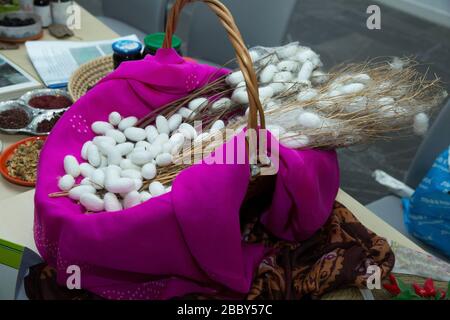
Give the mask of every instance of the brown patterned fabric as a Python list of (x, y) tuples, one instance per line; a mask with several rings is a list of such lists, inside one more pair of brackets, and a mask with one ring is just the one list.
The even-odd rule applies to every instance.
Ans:
[[(253, 242), (264, 241), (275, 249), (274, 253), (263, 260), (259, 267), (250, 292), (247, 298), (251, 300), (260, 299), (298, 299), (308, 296), (312, 298), (318, 298), (324, 294), (333, 290), (353, 286), (362, 288), (366, 287), (366, 271), (368, 265), (377, 265), (381, 268), (382, 278), (386, 277), (393, 268), (395, 260), (394, 255), (385, 239), (378, 236), (364, 227), (347, 208), (336, 202), (331, 216), (324, 227), (311, 238), (304, 242), (295, 244), (278, 241), (270, 243), (267, 236), (259, 231), (249, 233), (248, 241)], [(250, 227), (257, 230), (260, 227), (256, 224)]]
[[(381, 269), (383, 278), (387, 276), (393, 267), (395, 258), (386, 240), (378, 236), (364, 227), (347, 208), (336, 202), (332, 214), (324, 227), (308, 240), (301, 243), (290, 243), (271, 237), (257, 220), (245, 224), (243, 230), (243, 240), (252, 243), (263, 243), (271, 253), (261, 263), (257, 271), (250, 291), (247, 300), (280, 300), (310, 298), (316, 299), (328, 292), (347, 287), (365, 287), (367, 265), (378, 265)], [(25, 280), (25, 286), (27, 294), (30, 299), (46, 300), (63, 299), (88, 300), (101, 298), (83, 290), (69, 290), (56, 284), (56, 275), (54, 270), (44, 264), (30, 268), (30, 273)], [(210, 297), (195, 295), (184, 296), (183, 299), (217, 299), (221, 296)]]

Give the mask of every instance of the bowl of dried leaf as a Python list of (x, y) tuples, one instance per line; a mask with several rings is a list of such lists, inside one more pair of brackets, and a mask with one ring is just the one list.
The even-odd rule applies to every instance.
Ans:
[(22, 140), (12, 145), (6, 149), (4, 151), (0, 156), (0, 172), (3, 177), (10, 182), (16, 184), (29, 187), (34, 187), (36, 182), (37, 168), (40, 152), (47, 136), (40, 136), (38, 137), (33, 137)]

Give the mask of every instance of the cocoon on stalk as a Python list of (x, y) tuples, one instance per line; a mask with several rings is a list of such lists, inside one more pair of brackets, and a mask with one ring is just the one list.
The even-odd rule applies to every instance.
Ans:
[(179, 114), (174, 114), (168, 119), (168, 123), (170, 131), (175, 131), (179, 126), (182, 122), (182, 116)]
[(309, 138), (305, 135), (301, 135), (295, 132), (287, 132), (281, 136), (281, 138), (280, 142), (285, 146), (292, 149), (296, 149), (304, 147), (308, 145), (310, 141), (309, 142)]
[(306, 61), (302, 66), (298, 75), (297, 80), (300, 82), (310, 81), (309, 80), (313, 71), (314, 67), (313, 63), (310, 61)]
[(394, 104), (395, 102), (395, 100), (391, 97), (383, 97), (377, 100), (377, 101), (380, 106), (384, 106)]
[(131, 141), (136, 142), (141, 141), (145, 139), (147, 135), (145, 130), (141, 128), (133, 127), (131, 127), (124, 130), (124, 135)]
[[(164, 133), (162, 133), (154, 140), (153, 145), (154, 145), (158, 144), (162, 146), (165, 143), (169, 141), (169, 138), (168, 134)], [(183, 123), (182, 125), (179, 126), (183, 126)]]
[(83, 185), (72, 188), (69, 192), (69, 198), (79, 201), (82, 194), (90, 193), (94, 194), (96, 191), (96, 190), (93, 186), (87, 185)]
[(156, 177), (157, 173), (156, 167), (155, 164), (151, 163), (148, 163), (142, 167), (141, 173), (142, 177), (148, 180), (154, 179)]
[(165, 193), (166, 191), (164, 187), (160, 182), (156, 181), (150, 183), (149, 187), (149, 191), (150, 193), (153, 197), (161, 195)]
[(152, 196), (149, 192), (145, 191), (142, 191), (140, 194), (140, 198), (141, 202), (145, 202), (151, 199), (152, 197)]
[(91, 182), (92, 180), (93, 186), (97, 189), (101, 189), (104, 187), (105, 183), (105, 172), (101, 169), (96, 169), (92, 174), (90, 178)]
[(368, 74), (357, 74), (353, 76), (352, 79), (353, 82), (358, 83), (366, 84), (366, 85), (370, 83), (372, 79), (371, 78)]
[(124, 198), (123, 204), (125, 209), (131, 208), (141, 203), (141, 200), (139, 192), (134, 190), (127, 194)]
[(222, 120), (218, 120), (214, 122), (211, 128), (210, 133), (213, 134), (225, 128), (225, 124)]
[(63, 191), (68, 191), (72, 188), (75, 183), (75, 180), (73, 176), (69, 175), (65, 175), (59, 179), (58, 184), (59, 189)]
[[(264, 100), (263, 106), (264, 110), (267, 110), (268, 111), (277, 106), (277, 102), (273, 100), (266, 100), (265, 102)], [(276, 94), (275, 90), (274, 91)]]
[(345, 94), (352, 94), (357, 93), (361, 91), (365, 88), (365, 85), (361, 83), (351, 83), (353, 84), (348, 84), (341, 87), (337, 90)]
[(235, 89), (231, 97), (231, 100), (239, 104), (248, 104), (249, 102), (248, 94), (246, 90), (240, 89)]
[(170, 132), (169, 124), (167, 119), (163, 116), (161, 115), (157, 115), (155, 123), (156, 123), (156, 127), (159, 133), (162, 134), (162, 133), (169, 134)]
[(310, 61), (318, 56), (314, 51), (309, 48), (300, 48), (300, 49), (296, 56), (295, 57), (296, 60), (304, 64), (306, 61)]
[(274, 83), (270, 83), (269, 86), (270, 87), (273, 89), (274, 94), (278, 94), (284, 92), (286, 89), (286, 84), (278, 82), (272, 82)]
[(140, 167), (134, 164), (133, 163), (130, 159), (122, 159), (120, 163), (120, 167), (122, 170), (131, 169), (140, 170)]
[(314, 113), (310, 112), (304, 112), (299, 115), (297, 120), (299, 125), (304, 128), (312, 129), (316, 129), (321, 127), (323, 123), (321, 117)]
[(179, 128), (179, 132), (188, 140), (192, 140), (196, 138), (197, 137), (197, 133), (194, 127), (189, 124), (185, 123), (182, 123)]
[(80, 175), (81, 172), (79, 164), (77, 160), (74, 156), (70, 155), (67, 155), (64, 159), (64, 167), (66, 174), (68, 174), (76, 178)]
[(260, 74), (260, 80), (262, 83), (266, 83), (271, 82), (276, 72), (278, 72), (278, 68), (275, 65), (271, 64), (270, 64), (263, 69)]
[(143, 151), (148, 151), (148, 150), (151, 146), (151, 144), (147, 141), (143, 140), (145, 141), (140, 141), (135, 144), (135, 149), (138, 148), (142, 148), (145, 150)]
[(131, 192), (131, 191), (135, 190), (135, 184), (133, 179), (128, 178), (110, 179), (109, 176), (106, 180), (105, 187), (107, 191), (118, 194), (127, 193)]
[(193, 113), (193, 111), (185, 107), (183, 107), (179, 109), (177, 113), (181, 115), (183, 118), (187, 118), (191, 117), (191, 116)]
[(118, 144), (127, 142), (126, 141), (126, 137), (121, 131), (116, 129), (111, 129), (113, 130), (109, 130), (106, 132), (106, 136), (113, 138)]
[[(145, 131), (147, 135), (147, 141), (151, 143), (153, 143), (153, 142), (159, 134), (159, 133), (155, 126), (151, 125), (150, 125), (145, 128)], [(182, 116), (181, 113), (180, 116)]]
[(282, 71), (284, 72), (279, 72), (274, 75), (273, 80), (275, 82), (288, 82), (292, 80), (293, 78), (293, 77), (292, 73), (287, 71)]
[(276, 52), (279, 58), (281, 59), (285, 59), (289, 58), (293, 56), (298, 52), (299, 48), (297, 44), (295, 43), (293, 43), (276, 49)]
[(346, 106), (345, 107), (345, 111), (348, 112), (355, 112), (365, 108), (368, 104), (368, 100), (367, 97), (356, 97)]
[(90, 177), (92, 174), (96, 169), (88, 163), (83, 163), (81, 164), (80, 165), (80, 171), (82, 176), (85, 177)]
[(121, 114), (117, 112), (113, 112), (109, 114), (108, 120), (111, 125), (116, 126), (119, 124), (122, 119)]
[(429, 123), (429, 117), (424, 113), (418, 113), (414, 118), (414, 122), (413, 126), (414, 132), (416, 135), (423, 136), (428, 131)]
[(133, 151), (134, 147), (133, 143), (129, 142), (125, 142), (117, 145), (115, 147), (119, 152), (122, 156), (126, 156), (127, 155)]
[(144, 165), (147, 163), (151, 162), (154, 156), (150, 151), (137, 151), (130, 153), (130, 159), (134, 164), (139, 166)]
[(250, 50), (249, 53), (251, 59), (254, 63), (258, 61), (259, 60), (261, 56), (260, 55), (257, 51), (253, 50)]
[(313, 71), (311, 75), (311, 79), (313, 84), (318, 85), (323, 84), (328, 81), (329, 78), (327, 74), (322, 71), (318, 70), (314, 71)]
[(99, 212), (104, 210), (104, 202), (101, 198), (94, 194), (90, 193), (87, 193), (80, 196), (80, 203), (88, 210), (94, 212)]
[(298, 61), (286, 60), (278, 63), (277, 67), (279, 71), (286, 71), (293, 72), (298, 71), (299, 65)]
[(138, 121), (138, 119), (136, 117), (132, 116), (130, 117), (128, 117), (121, 120), (118, 126), (118, 129), (122, 131), (130, 127), (133, 127)]
[(406, 63), (405, 61), (398, 57), (394, 57), (391, 63), (390, 62), (390, 67), (394, 70), (402, 70), (404, 66)]
[(142, 179), (142, 176), (140, 170), (128, 169), (126, 169), (121, 171), (121, 177), (125, 178), (136, 179)]
[(232, 73), (226, 77), (226, 81), (229, 85), (234, 86), (235, 86), (241, 82), (244, 81), (244, 77), (242, 73), (242, 71), (237, 71)]
[(88, 141), (84, 143), (81, 150), (81, 155), (82, 159), (87, 160), (88, 160), (87, 151), (88, 147), (92, 144), (94, 143), (92, 141)]
[(197, 98), (189, 102), (188, 107), (190, 109), (194, 111), (205, 106), (208, 102), (208, 99), (201, 97), (202, 98)]
[(156, 158), (156, 164), (161, 167), (167, 166), (171, 164), (173, 160), (172, 157), (173, 156), (169, 153), (161, 153), (163, 154), (159, 154)]
[(120, 202), (115, 194), (109, 192), (104, 195), (104, 199), (105, 211), (110, 212), (121, 211), (123, 208), (121, 202)]
[(211, 109), (216, 111), (217, 110), (225, 109), (231, 107), (232, 103), (232, 101), (228, 98), (224, 97), (216, 101), (212, 104)]
[(262, 87), (258, 89), (260, 99), (263, 100), (270, 98), (274, 95), (274, 91), (273, 90), (270, 86), (265, 86), (267, 87)]
[(109, 130), (113, 129), (113, 126), (108, 122), (101, 121), (97, 121), (92, 124), (91, 128), (93, 132), (99, 135), (103, 135), (104, 134)]
[(120, 152), (117, 148), (113, 147), (109, 149), (107, 153), (107, 160), (109, 165), (119, 165), (122, 159), (122, 156)]
[(301, 102), (305, 101), (309, 101), (317, 97), (318, 93), (318, 90), (310, 88), (300, 92), (297, 96), (297, 101), (301, 101)]

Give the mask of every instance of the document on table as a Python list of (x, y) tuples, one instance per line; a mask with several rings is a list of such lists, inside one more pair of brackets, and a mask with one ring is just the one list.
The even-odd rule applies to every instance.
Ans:
[(112, 43), (116, 41), (125, 39), (139, 41), (136, 35), (132, 35), (110, 40), (86, 42), (74, 41), (32, 41), (26, 42), (26, 47), (29, 57), (40, 77), (47, 87), (54, 88), (63, 87), (67, 86), (71, 74), (81, 65), (99, 57), (112, 54)]

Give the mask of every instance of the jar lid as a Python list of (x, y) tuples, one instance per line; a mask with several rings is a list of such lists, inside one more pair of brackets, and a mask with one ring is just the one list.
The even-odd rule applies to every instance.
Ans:
[[(144, 39), (144, 42), (145, 46), (156, 51), (158, 49), (162, 48), (163, 43), (164, 41), (165, 35), (164, 31), (159, 33), (155, 33), (147, 35)], [(172, 48), (177, 49), (181, 48), (182, 40), (178, 37), (174, 35), (173, 34), (172, 41)]]
[(124, 54), (136, 54), (141, 52), (142, 48), (142, 46), (140, 42), (132, 40), (121, 40), (117, 41), (112, 44), (112, 48), (115, 53)]

